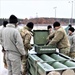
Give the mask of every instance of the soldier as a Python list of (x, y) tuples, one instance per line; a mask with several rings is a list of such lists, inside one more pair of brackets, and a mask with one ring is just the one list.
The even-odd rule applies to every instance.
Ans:
[(5, 54), (7, 55), (5, 55), (7, 63), (8, 75), (20, 75), (21, 73), (21, 56), (24, 56), (25, 54), (25, 52), (23, 42), (21, 36), (19, 32), (16, 28), (16, 24), (18, 20), (16, 16), (15, 15), (11, 15), (9, 18), (9, 22), (6, 26), (6, 27), (2, 32), (3, 48), (4, 47), (6, 53)]
[(51, 34), (53, 32), (52, 27), (51, 25), (48, 25), (47, 28), (49, 30), (49, 34)]
[(65, 30), (68, 35), (68, 29), (73, 26), (70, 24), (65, 28)]
[[(48, 30), (49, 30), (49, 35), (53, 34), (54, 33), (54, 30), (53, 30), (51, 25), (49, 25), (47, 27)], [(47, 37), (47, 42), (46, 45), (53, 39), (49, 39), (49, 36)], [(49, 40), (48, 40), (49, 39)]]
[(48, 36), (48, 40), (53, 39), (47, 44), (50, 45), (56, 45), (56, 46), (59, 50), (59, 52), (65, 54), (65, 55), (69, 55), (70, 49), (70, 44), (66, 33), (64, 29), (61, 27), (59, 22), (54, 22), (53, 26), (55, 30), (56, 31), (52, 34)]
[(69, 28), (68, 32), (68, 36), (70, 43), (71, 47), (70, 45), (70, 57), (74, 58), (75, 60), (75, 37), (74, 28), (72, 27), (70, 28)]
[(0, 30), (0, 44), (2, 44), (2, 31), (6, 26), (8, 23), (8, 21), (3, 21), (3, 25), (1, 26), (3, 26)]
[(28, 56), (27, 58), (28, 54), (28, 50), (31, 50), (32, 48), (31, 44), (30, 43), (31, 38), (32, 34), (31, 30), (33, 29), (34, 24), (31, 22), (27, 23), (27, 24), (21, 31), (21, 35), (23, 39), (24, 47), (26, 51), (27, 56), (24, 56), (22, 60), (23, 64), (23, 72), (22, 73), (23, 75), (27, 74), (27, 62)]
[[(8, 21), (3, 21), (3, 27), (0, 31), (0, 42), (2, 45), (2, 32), (4, 28), (5, 28), (8, 23)], [(5, 57), (5, 50), (3, 46), (2, 47), (3, 57), (4, 67), (7, 68), (7, 65)]]

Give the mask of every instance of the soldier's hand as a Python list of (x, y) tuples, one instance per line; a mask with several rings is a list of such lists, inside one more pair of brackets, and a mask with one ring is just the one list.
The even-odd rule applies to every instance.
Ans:
[(28, 54), (24, 55), (22, 55), (21, 58), (21, 60), (24, 59), (28, 58)]
[(33, 47), (32, 47), (28, 50), (30, 51)]
[(28, 58), (28, 54), (26, 54), (25, 57)]
[(21, 60), (25, 58), (25, 55), (22, 55), (21, 58)]

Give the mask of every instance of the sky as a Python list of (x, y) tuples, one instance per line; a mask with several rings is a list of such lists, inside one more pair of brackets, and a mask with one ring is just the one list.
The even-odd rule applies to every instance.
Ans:
[[(10, 15), (13, 14), (17, 16), (19, 18), (23, 18), (21, 19), (28, 18), (43, 17), (47, 17), (52, 18), (50, 17), (61, 18), (74, 18), (75, 20), (75, 0), (0, 0), (0, 18), (9, 18)], [(72, 6), (73, 4), (73, 8)]]

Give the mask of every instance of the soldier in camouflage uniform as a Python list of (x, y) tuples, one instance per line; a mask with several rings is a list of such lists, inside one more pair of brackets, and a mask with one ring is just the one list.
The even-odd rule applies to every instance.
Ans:
[[(0, 31), (0, 43), (2, 46), (2, 32), (4, 28), (5, 28), (8, 23), (8, 21), (3, 21), (3, 27)], [(5, 57), (5, 50), (3, 46), (2, 47), (3, 57), (4, 67), (7, 68), (7, 65)]]
[(49, 34), (53, 33), (54, 32), (51, 25), (48, 25), (47, 28), (48, 31), (49, 29)]
[(70, 45), (70, 57), (74, 58), (75, 60), (75, 37), (74, 28), (72, 27), (70, 27), (68, 31), (68, 36), (70, 43), (71, 47)]
[(23, 39), (24, 47), (26, 51), (26, 53), (27, 55), (22, 57), (22, 63), (23, 61), (22, 66), (23, 64), (23, 70), (22, 75), (28, 74), (27, 73), (27, 62), (28, 56), (27, 58), (28, 54), (28, 50), (31, 50), (32, 48), (31, 44), (30, 43), (31, 38), (32, 34), (31, 31), (33, 28), (34, 24), (31, 22), (27, 23), (27, 25), (22, 29), (21, 30), (21, 35)]
[(73, 26), (70, 24), (65, 28), (65, 30), (68, 35), (68, 29)]
[(52, 39), (49, 43), (48, 45), (56, 45), (56, 46), (59, 50), (59, 52), (69, 56), (70, 50), (70, 45), (67, 34), (66, 34), (65, 30), (61, 27), (59, 22), (54, 22), (53, 26), (55, 30), (55, 32), (53, 34), (49, 35), (47, 39), (49, 40)]

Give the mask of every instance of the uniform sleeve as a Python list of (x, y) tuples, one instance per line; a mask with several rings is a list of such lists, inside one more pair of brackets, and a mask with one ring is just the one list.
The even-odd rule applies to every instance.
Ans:
[(55, 32), (54, 32), (48, 36), (47, 39), (48, 40), (52, 39), (54, 36)]
[(54, 44), (58, 43), (63, 37), (63, 32), (57, 31), (54, 36), (54, 37), (50, 42), (49, 44), (53, 45)]
[(30, 34), (26, 34), (25, 36), (24, 43), (25, 47), (30, 50), (31, 48), (32, 50), (32, 47), (30, 43), (31, 37), (31, 35)]
[(16, 45), (19, 51), (22, 55), (25, 55), (26, 53), (24, 49), (23, 41), (21, 36), (19, 32), (20, 31), (17, 31), (16, 36)]
[(72, 38), (72, 41), (71, 48), (75, 47), (75, 34)]

